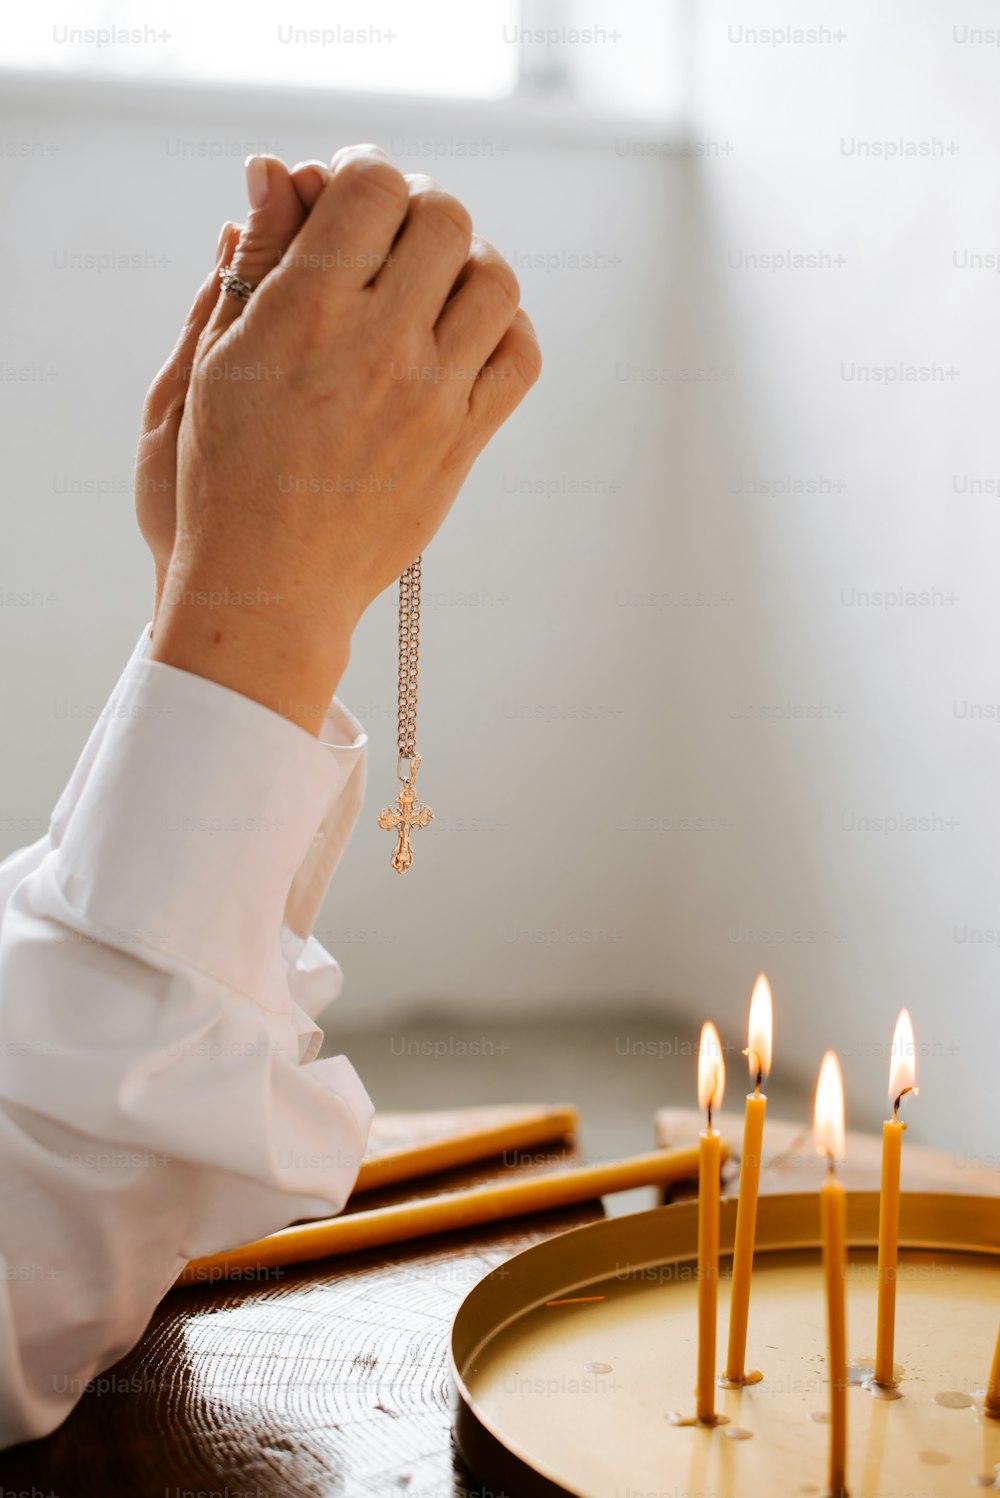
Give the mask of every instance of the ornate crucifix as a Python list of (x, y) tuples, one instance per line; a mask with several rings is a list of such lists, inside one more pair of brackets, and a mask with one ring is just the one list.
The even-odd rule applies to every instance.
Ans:
[(413, 851), (410, 840), (412, 829), (425, 828), (433, 818), (433, 812), (428, 806), (422, 805), (416, 799), (415, 780), (422, 759), (416, 753), (411, 758), (409, 776), (403, 779), (395, 808), (385, 808), (379, 813), (378, 824), (384, 830), (398, 830), (398, 843), (391, 860), (392, 866), (398, 874), (404, 874), (413, 863)]

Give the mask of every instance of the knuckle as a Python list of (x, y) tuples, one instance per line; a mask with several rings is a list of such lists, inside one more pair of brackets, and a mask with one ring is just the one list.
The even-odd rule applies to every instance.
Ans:
[(410, 213), (418, 220), (428, 224), (436, 231), (453, 238), (460, 238), (468, 244), (472, 240), (472, 221), (467, 209), (452, 195), (437, 187), (430, 187), (418, 191), (411, 199)]
[(386, 151), (373, 142), (356, 142), (337, 149), (332, 158), (330, 166), (332, 171), (338, 170), (344, 162), (360, 157), (389, 161)]
[(406, 183), (401, 173), (389, 162), (379, 157), (354, 153), (337, 165), (334, 180), (341, 192), (370, 203), (404, 205), (407, 197)]
[(473, 280), (479, 282), (492, 296), (509, 302), (511, 316), (517, 310), (520, 300), (520, 287), (518, 279), (511, 267), (495, 251), (494, 254), (482, 260), (474, 273)]
[(231, 266), (237, 277), (248, 281), (256, 287), (260, 285), (268, 274), (279, 264), (283, 250), (282, 246), (262, 236), (256, 240), (248, 239), (234, 257)]

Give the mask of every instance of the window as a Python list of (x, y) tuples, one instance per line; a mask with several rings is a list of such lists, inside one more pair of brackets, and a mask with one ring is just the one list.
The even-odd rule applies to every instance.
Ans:
[(491, 101), (514, 97), (620, 113), (665, 114), (674, 7), (683, 0), (490, 0), (251, 0), (241, 8), (198, 0), (111, 0), (85, 9), (67, 1), (42, 16), (30, 5), (14, 6), (5, 22), (4, 64), (9, 67), (93, 77), (314, 88)]

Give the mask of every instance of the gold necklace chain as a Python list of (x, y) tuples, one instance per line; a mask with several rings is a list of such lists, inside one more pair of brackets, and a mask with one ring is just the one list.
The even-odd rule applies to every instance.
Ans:
[(403, 759), (411, 761), (415, 753), (418, 687), (422, 557), (418, 556), (414, 562), (402, 575), (399, 582), (398, 635), (398, 688), (397, 743), (398, 752), (397, 775)]
[[(429, 824), (433, 817), (432, 810), (416, 801), (415, 781), (422, 760), (416, 750), (422, 557), (418, 557), (402, 574), (399, 584), (398, 630), (397, 773), (401, 786), (394, 808), (383, 808), (377, 819), (381, 829), (397, 831), (397, 845), (391, 857), (392, 866), (399, 875), (407, 872), (413, 861), (412, 832)], [(409, 771), (404, 775), (402, 768), (405, 760)]]

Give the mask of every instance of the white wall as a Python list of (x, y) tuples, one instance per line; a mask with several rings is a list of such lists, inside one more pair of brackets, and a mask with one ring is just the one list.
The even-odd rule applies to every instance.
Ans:
[[(242, 210), (244, 142), (282, 151), (291, 161), (361, 137), (445, 152), (434, 169), (471, 204), (478, 226), (511, 257), (595, 255), (618, 261), (595, 270), (521, 273), (547, 356), (546, 380), (475, 472), (452, 520), (426, 557), (421, 696), (422, 789), (439, 817), (405, 883), (389, 869), (390, 840), (372, 822), (395, 783), (395, 598), (387, 594), (361, 628), (343, 695), (371, 728), (371, 805), (325, 913), (324, 931), (349, 968), (354, 1012), (382, 1013), (421, 998), (492, 1006), (663, 992), (666, 966), (644, 938), (657, 909), (655, 851), (640, 841), (633, 854), (614, 833), (613, 776), (628, 762), (630, 777), (652, 783), (660, 756), (646, 684), (658, 676), (662, 640), (611, 599), (658, 535), (658, 478), (669, 466), (658, 393), (614, 384), (615, 361), (654, 357), (670, 340), (671, 292), (677, 281), (668, 172), (659, 162), (617, 156), (614, 144), (545, 128), (528, 131), (494, 116), (339, 106), (326, 120), (295, 104), (261, 100), (253, 111), (171, 94), (97, 98), (81, 89), (54, 114), (52, 96), (23, 100), (8, 133), (59, 146), (54, 155), (7, 161), (8, 234), (20, 286), (8, 356), (53, 365), (59, 377), (13, 385), (9, 407), (10, 585), (51, 589), (59, 603), (3, 614), (4, 667), (15, 711), (4, 747), (4, 781), (40, 824), (79, 746), (80, 726), (53, 713), (65, 698), (97, 708), (148, 608), (149, 571), (130, 519), (129, 477), (140, 398), (214, 249), (219, 221)], [(54, 255), (110, 249), (163, 252), (167, 266), (105, 275), (55, 269)], [(510, 939), (523, 928), (565, 927), (607, 932), (593, 947)], [(54, 476), (116, 478), (122, 493), (103, 499), (54, 493)], [(215, 163), (179, 159), (176, 141), (237, 143), (232, 159)], [(531, 491), (596, 483), (595, 497)], [(470, 140), (491, 153), (474, 162), (456, 154)], [(599, 714), (580, 728), (578, 713)]]
[[(158, 94), (12, 93), (2, 138), (36, 142), (36, 154), (4, 160), (5, 243), (19, 287), (4, 360), (42, 373), (6, 383), (6, 535), (1, 585), (56, 595), (57, 602), (0, 610), (0, 651), (9, 710), (0, 771), (4, 846), (20, 842), (7, 817), (41, 827), (84, 734), (64, 703), (98, 708), (146, 614), (149, 577), (127, 491), (140, 397), (213, 250), (219, 222), (240, 212), (244, 146), (322, 156), (347, 139), (412, 140), (444, 153), (432, 170), (468, 199), (481, 230), (514, 258), (548, 358), (542, 384), (476, 469), (454, 516), (426, 556), (421, 735), (423, 792), (438, 814), (407, 880), (394, 877), (374, 815), (394, 789), (394, 598), (385, 596), (362, 626), (343, 693), (372, 734), (369, 805), (324, 910), (320, 930), (347, 968), (344, 1019), (380, 1021), (427, 1006), (469, 1016), (655, 1005), (668, 1033), (710, 1012), (737, 1042), (754, 973), (766, 966), (778, 999), (778, 1056), (807, 1075), (828, 1043), (843, 1052), (854, 1124), (879, 1115), (895, 1009), (908, 1002), (927, 1055), (913, 1127), (970, 1153), (995, 1152), (996, 944), (961, 942), (966, 927), (996, 935), (996, 724), (956, 716), (952, 703), (998, 701), (991, 559), (1000, 499), (955, 494), (951, 475), (1000, 476), (989, 418), (997, 384), (992, 329), (1000, 281), (951, 268), (952, 247), (997, 251), (995, 54), (953, 45), (945, 7), (909, 7), (907, 28), (838, 6), (849, 40), (782, 50), (727, 41), (727, 24), (750, 24), (734, 5), (705, 10), (690, 73), (696, 154), (630, 155), (626, 143), (654, 144), (665, 132), (617, 125), (581, 132), (398, 106)], [(944, 159), (867, 163), (840, 154), (840, 136), (902, 136), (960, 142)], [(955, 379), (885, 389), (843, 380), (840, 365), (902, 361), (958, 368)], [(845, 255), (841, 268), (771, 274), (731, 268), (728, 255), (789, 249)], [(62, 254), (109, 248), (166, 255), (166, 266), (111, 275), (57, 269)], [(844, 604), (851, 590), (901, 587), (958, 594), (956, 602), (888, 611)], [(847, 830), (852, 818), (898, 814), (942, 818), (943, 830), (879, 835)], [(732, 490), (789, 475), (843, 485), (829, 493), (777, 497)], [(618, 257), (596, 270), (526, 270), (524, 255)], [(111, 498), (56, 493), (64, 477), (119, 481)], [(819, 708), (819, 719), (770, 721), (760, 711), (788, 702)], [(230, 149), (223, 161), (178, 157), (177, 140)], [(456, 154), (470, 138), (495, 145), (477, 161)]]
[[(997, 543), (999, 536), (996, 337), (1000, 276), (956, 267), (952, 256), (1000, 250), (998, 49), (955, 42), (952, 25), (997, 26), (995, 6), (748, 7), (725, 3), (704, 8), (692, 92), (698, 106), (694, 129), (735, 147), (697, 174), (697, 210), (688, 215), (686, 274), (696, 279), (691, 322), (733, 376), (698, 402), (697, 427), (682, 454), (683, 566), (737, 601), (698, 617), (678, 662), (677, 727), (685, 729), (686, 760), (681, 779), (689, 803), (729, 815), (737, 825), (727, 837), (690, 839), (690, 858), (670, 860), (671, 906), (683, 932), (670, 977), (690, 1012), (733, 989), (738, 972), (766, 963), (782, 1007), (779, 1046), (811, 1059), (827, 1043), (840, 1047), (857, 1120), (879, 1103), (895, 1011), (909, 1004), (922, 1050), (923, 1097), (909, 1109), (915, 1133), (997, 1157), (998, 909)], [(826, 269), (759, 272), (742, 267), (741, 256), (790, 250), (846, 258)], [(780, 47), (750, 42), (741, 28), (824, 25), (833, 39)], [(902, 363), (945, 371), (929, 380), (864, 384), (848, 377), (854, 366)], [(746, 483), (789, 476), (842, 486), (788, 497), (748, 492)], [(939, 596), (929, 606), (861, 607), (856, 594), (902, 589)], [(861, 158), (856, 143), (904, 138), (929, 155)], [(862, 818), (924, 818), (931, 831), (862, 831)], [(820, 712), (818, 719), (766, 721), (760, 710), (790, 702)], [(746, 932), (779, 927), (784, 944), (748, 940)], [(986, 495), (960, 493), (967, 479), (988, 481)]]

